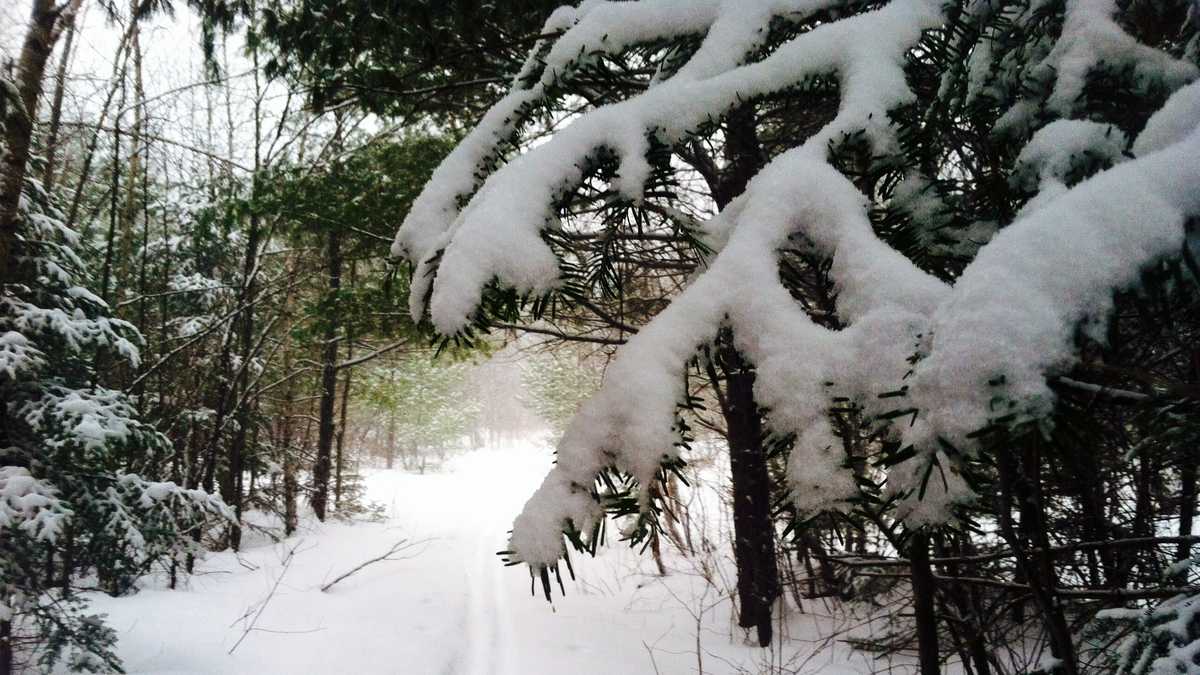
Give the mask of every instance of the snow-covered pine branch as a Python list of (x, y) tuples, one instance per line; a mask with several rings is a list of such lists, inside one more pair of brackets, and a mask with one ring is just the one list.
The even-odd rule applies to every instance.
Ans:
[[(609, 188), (621, 199), (637, 205), (651, 173), (651, 145), (675, 147), (737, 106), (833, 76), (839, 86), (837, 115), (792, 149), (775, 156), (738, 197), (703, 227), (716, 253), (683, 293), (621, 348), (601, 390), (583, 406), (558, 445), (558, 463), (513, 525), (513, 558), (544, 569), (564, 555), (563, 529), (587, 534), (605, 515), (592, 483), (610, 467), (637, 480), (644, 509), (657, 471), (678, 453), (677, 405), (683, 400), (686, 364), (724, 328), (731, 328), (736, 346), (757, 368), (754, 397), (774, 435), (795, 437), (787, 468), (792, 500), (802, 513), (841, 508), (859, 493), (828, 415), (834, 395), (853, 401), (879, 420), (896, 405), (881, 395), (902, 390), (913, 421), (880, 430), (916, 451), (889, 470), (888, 482), (910, 527), (952, 520), (954, 506), (975, 496), (955, 468), (957, 453), (974, 451), (972, 434), (1002, 416), (1033, 421), (1046, 414), (1054, 398), (1045, 381), (1075, 363), (1077, 328), (1103, 327), (1115, 291), (1137, 283), (1139, 271), (1182, 250), (1187, 219), (1200, 216), (1200, 97), (1194, 39), (1182, 59), (1138, 42), (1121, 26), (1116, 0), (1071, 0), (1058, 4), (909, 0), (869, 3), (812, 0), (590, 2), (554, 14), (544, 32), (561, 34), (554, 43), (537, 46), (513, 88), (434, 175), (397, 234), (393, 251), (416, 264), (410, 303), (415, 316), (428, 309), (435, 328), (449, 336), (470, 328), (487, 286), (495, 282), (524, 294), (550, 293), (560, 284), (560, 261), (541, 235), (562, 226), (556, 206), (584, 183), (599, 156), (612, 158), (617, 167)], [(907, 140), (893, 114), (909, 105), (960, 106), (984, 100), (1007, 101), (993, 130), (995, 141), (1029, 142), (1016, 175), (1036, 195), (1008, 222), (972, 222), (972, 232), (1000, 231), (960, 273), (938, 279), (879, 237), (869, 216), (881, 196), (866, 193), (832, 161), (837, 148), (852, 141), (867, 143), (867, 155), (902, 167)], [(553, 92), (565, 89), (573, 73), (598, 58), (700, 34), (705, 38), (681, 65), (659, 72), (645, 90), (619, 102), (588, 110), (539, 146), (514, 155), (510, 143)], [(1138, 133), (1126, 135), (1096, 121), (1077, 120), (1090, 76), (1104, 69), (1118, 69), (1138, 87), (1167, 100)], [(776, 271), (780, 247), (799, 240), (831, 263), (840, 331), (819, 325), (795, 302)], [(958, 44), (968, 63), (945, 63), (940, 91), (914, 93), (907, 70), (914, 55), (928, 55), (930, 34)], [(1061, 20), (1061, 32), (1031, 30), (1023, 52), (992, 50), (996, 24), (1017, 34), (1049, 16)], [(928, 178), (911, 169), (907, 196), (932, 200), (921, 212), (930, 219), (951, 206), (924, 194)], [(767, 41), (776, 20), (807, 27), (773, 49)], [(932, 178), (961, 170), (946, 156)]]

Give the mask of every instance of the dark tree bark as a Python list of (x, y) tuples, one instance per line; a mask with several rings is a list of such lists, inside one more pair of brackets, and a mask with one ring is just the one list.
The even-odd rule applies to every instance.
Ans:
[[(339, 405), (339, 418), (337, 424), (336, 449), (334, 473), (334, 500), (335, 508), (340, 508), (343, 496), (344, 450), (346, 434), (346, 425), (351, 387), (352, 368), (346, 367)], [(354, 332), (348, 327), (346, 337), (346, 359), (348, 363), (353, 357)], [(356, 261), (352, 260), (350, 266), (350, 285), (354, 286), (356, 279)]]
[(118, 104), (118, 111), (114, 118), (113, 137), (113, 146), (110, 169), (109, 210), (109, 221), (105, 241), (105, 252), (102, 266), (100, 296), (111, 305), (115, 304), (111, 295), (115, 249), (119, 215), (118, 204), (120, 188), (121, 124), (121, 114), (126, 102), (125, 72), (121, 72), (120, 87), (121, 94)]
[[(992, 670), (985, 627), (991, 620), (983, 609), (978, 586), (951, 583), (942, 586), (939, 590), (947, 605), (951, 605), (953, 614), (958, 616), (960, 621), (948, 622), (947, 627), (953, 630), (959, 649), (963, 665), (969, 675), (991, 675)], [(968, 533), (960, 533), (951, 536), (950, 541), (954, 543), (953, 547), (948, 546), (945, 536), (934, 537), (933, 551), (940, 557), (949, 558), (976, 554)], [(950, 577), (964, 576), (964, 572), (958, 563), (943, 563), (943, 571)]]
[(337, 384), (338, 335), (339, 323), (336, 305), (336, 298), (341, 286), (342, 260), (341, 247), (341, 232), (336, 228), (331, 228), (327, 235), (326, 259), (329, 277), (328, 286), (330, 302), (324, 319), (325, 323), (320, 397), (317, 453), (313, 471), (314, 485), (311, 504), (319, 520), (325, 521), (328, 499), (332, 453), (335, 434), (335, 407)]
[(14, 651), (11, 643), (12, 635), (12, 627), (10, 621), (0, 621), (0, 675), (10, 675), (13, 673), (14, 660)]
[(935, 606), (936, 582), (930, 562), (928, 533), (922, 530), (917, 530), (909, 535), (908, 553), (910, 564), (914, 612), (917, 634), (920, 675), (940, 675), (940, 662), (938, 624)]
[[(731, 458), (731, 478), (734, 496), (734, 532), (741, 626), (756, 628), (760, 645), (767, 646), (772, 639), (771, 607), (779, 592), (779, 573), (775, 557), (774, 524), (770, 516), (771, 486), (763, 440), (762, 419), (753, 396), (754, 371), (729, 344), (718, 345), (717, 361), (722, 364), (723, 378), (710, 366), (709, 374), (720, 399), (728, 435)], [(693, 148), (694, 157), (717, 205), (721, 210), (743, 192), (751, 179), (763, 165), (764, 157), (758, 138), (756, 113), (752, 104), (745, 104), (731, 111), (727, 122), (725, 154), (728, 164), (719, 171), (712, 159), (704, 155), (702, 148)]]
[(388, 420), (386, 434), (386, 468), (392, 469), (394, 466), (397, 444), (396, 433), (397, 424), (395, 411), (390, 409), (388, 413)]
[[(1180, 475), (1181, 489), (1179, 511), (1179, 522), (1178, 533), (1181, 537), (1191, 535), (1197, 503), (1197, 454), (1195, 448), (1190, 452), (1184, 452), (1180, 460)], [(1200, 349), (1192, 352), (1191, 379), (1192, 383), (1200, 383)], [(1181, 541), (1176, 552), (1176, 560), (1182, 560), (1192, 557), (1192, 545), (1188, 542)], [(1187, 571), (1183, 570), (1177, 577), (1180, 583), (1185, 582), (1187, 577)]]
[(770, 644), (772, 637), (771, 608), (779, 593), (778, 569), (775, 554), (774, 523), (771, 517), (771, 486), (763, 440), (762, 418), (753, 397), (754, 372), (730, 344), (721, 345), (720, 360), (725, 374), (723, 412), (727, 422), (733, 493), (734, 543), (740, 613), (739, 626), (756, 629), (759, 644), (764, 647)]
[(257, 212), (252, 209), (249, 221), (249, 228), (243, 262), (241, 302), (243, 306), (238, 318), (238, 353), (240, 361), (238, 376), (233, 386), (235, 402), (243, 399), (235, 414), (236, 425), (228, 456), (229, 476), (222, 498), (235, 510), (235, 518), (229, 533), (229, 545), (235, 550), (239, 549), (241, 536), (242, 494), (241, 486), (249, 429), (252, 423), (249, 397), (245, 395), (249, 387), (250, 369), (247, 364), (254, 356), (254, 302), (257, 291), (257, 276), (258, 254), (261, 242), (261, 229)]
[[(340, 507), (344, 489), (343, 481), (344, 465), (344, 451), (346, 432), (346, 424), (348, 409), (348, 404), (351, 388), (351, 369), (347, 368), (343, 381), (343, 385), (339, 403), (339, 417), (337, 425), (336, 448), (334, 475), (334, 485), (335, 507)], [(353, 355), (352, 345), (348, 344), (347, 353), (348, 361)], [(351, 341), (348, 337), (347, 342)]]
[[(727, 426), (730, 447), (736, 565), (738, 572), (738, 588), (741, 611), (739, 622), (742, 627), (755, 627), (760, 646), (768, 646), (772, 638), (771, 608), (779, 592), (778, 566), (775, 557), (774, 524), (770, 514), (771, 486), (763, 440), (762, 419), (753, 395), (754, 372), (729, 343), (721, 346), (720, 358), (725, 373), (726, 401), (723, 411)], [(714, 199), (721, 209), (744, 191), (751, 178), (762, 167), (763, 157), (756, 130), (757, 121), (753, 105), (745, 104), (729, 114), (725, 153), (729, 163), (721, 175), (718, 185), (713, 186)]]
[[(284, 517), (285, 535), (291, 535), (298, 527), (297, 497), (299, 492), (297, 447), (293, 447), (294, 441), (294, 414), (296, 402), (296, 378), (292, 378), (287, 383), (284, 390), (281, 414), (275, 418), (279, 429), (279, 447), (282, 453)], [(291, 333), (285, 333), (282, 360), (284, 372), (292, 374), (294, 366)], [(294, 291), (289, 291), (285, 299), (285, 314), (292, 305)], [(292, 273), (296, 272), (296, 262), (290, 265)]]
[[(1044, 517), (1040, 473), (1040, 435), (1031, 432), (1026, 437), (998, 444), (996, 453), (1000, 487), (998, 510), (1001, 534), (1013, 552), (1015, 561), (1029, 587), (1045, 628), (1052, 655), (1061, 662), (1058, 672), (1064, 675), (1077, 675), (1079, 671), (1072, 636), (1057, 593), (1058, 580)], [(1013, 522), (1012, 507), (1015, 502), (1020, 515), (1019, 534)]]

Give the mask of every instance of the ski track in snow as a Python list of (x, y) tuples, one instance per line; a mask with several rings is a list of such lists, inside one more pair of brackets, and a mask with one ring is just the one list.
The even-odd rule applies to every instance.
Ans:
[(505, 633), (509, 631), (511, 619), (503, 590), (506, 581), (502, 576), (503, 567), (495, 553), (503, 547), (503, 540), (497, 540), (496, 536), (505, 532), (508, 524), (498, 521), (494, 514), (507, 511), (485, 509), (482, 516), (475, 521), (479, 524), (467, 536), (474, 537), (477, 542), (474, 553), (466, 571), (467, 605), (467, 628), (464, 640), (468, 658), (461, 675), (510, 675), (509, 652), (511, 640)]

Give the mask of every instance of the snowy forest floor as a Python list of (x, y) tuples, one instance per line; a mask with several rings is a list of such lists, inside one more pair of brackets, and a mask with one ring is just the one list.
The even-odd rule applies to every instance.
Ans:
[[(566, 580), (566, 597), (556, 596), (552, 605), (530, 594), (529, 576), (522, 567), (504, 568), (495, 553), (504, 548), (512, 518), (549, 468), (552, 453), (541, 445), (529, 443), (483, 449), (453, 459), (440, 471), (421, 475), (397, 470), (365, 471), (366, 501), (383, 504), (386, 522), (305, 522), (296, 536), (279, 543), (249, 533), (240, 555), (225, 551), (204, 558), (184, 588), (168, 591), (160, 579), (146, 579), (139, 593), (118, 599), (95, 593), (92, 604), (120, 634), (119, 653), (131, 673), (401, 673), (417, 675), (521, 675), (545, 673), (816, 673), (839, 675), (878, 672), (911, 672), (906, 661), (883, 662), (844, 643), (845, 618), (836, 623), (821, 601), (806, 602), (805, 612), (789, 609), (775, 649), (752, 647), (734, 621), (728, 593), (704, 581), (697, 561), (664, 551), (670, 573), (660, 578), (648, 553), (640, 557), (619, 542), (611, 542), (596, 559), (575, 560), (577, 581)], [(374, 563), (322, 593), (320, 587), (367, 560), (380, 555), (402, 538), (418, 545), (404, 552), (405, 559)], [(718, 568), (728, 565), (726, 547), (708, 554)], [(863, 623), (854, 633), (871, 633), (872, 626)]]

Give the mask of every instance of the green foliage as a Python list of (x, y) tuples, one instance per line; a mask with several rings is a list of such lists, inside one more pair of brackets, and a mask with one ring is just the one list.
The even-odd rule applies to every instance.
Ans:
[(576, 355), (565, 350), (542, 353), (523, 362), (522, 379), (527, 394), (522, 402), (552, 429), (556, 437), (561, 435), (581, 404), (599, 389), (602, 377), (601, 369), (580, 362)]
[(1116, 675), (1161, 675), (1193, 673), (1200, 665), (1200, 596), (1193, 595), (1171, 598), (1152, 608), (1140, 609), (1111, 609), (1100, 612), (1088, 631), (1091, 640), (1104, 646), (1117, 643), (1116, 649), (1106, 649), (1104, 654), (1109, 670)]
[[(347, 260), (378, 260), (386, 255), (394, 230), (441, 159), (454, 147), (454, 137), (416, 134), (395, 139), (370, 142), (326, 165), (285, 167), (261, 176), (255, 208), (280, 220), (288, 236), (299, 245), (321, 246), (332, 231), (341, 236), (343, 257)], [(319, 334), (325, 329), (322, 319), (335, 320), (354, 334), (415, 334), (415, 328), (400, 307), (407, 295), (407, 278), (390, 267), (385, 274), (364, 274), (366, 281), (345, 278), (336, 296), (325, 293), (310, 299), (309, 313), (318, 319), (300, 329), (303, 334)]]
[(475, 429), (482, 407), (471, 389), (468, 377), (473, 364), (469, 361), (458, 361), (445, 358), (435, 359), (427, 351), (404, 356), (398, 363), (373, 368), (366, 377), (363, 387), (363, 403), (378, 425), (389, 425), (397, 448), (410, 455), (452, 448)]
[(32, 181), (25, 194), (19, 266), (0, 296), (0, 520), (0, 620), (11, 621), (17, 634), (27, 630), (40, 639), (38, 662), (48, 668), (65, 656), (74, 669), (111, 672), (121, 668), (112, 648), (115, 635), (73, 598), (75, 580), (90, 579), (109, 592), (122, 593), (154, 564), (194, 550), (191, 536), (213, 520), (228, 517), (222, 502), (199, 490), (184, 490), (173, 483), (150, 481), (130, 471), (145, 458), (163, 457), (171, 450), (165, 436), (138, 418), (134, 404), (124, 393), (98, 385), (97, 363), (137, 364), (140, 336), (132, 324), (113, 318), (106, 304), (80, 284), (87, 278), (82, 261), (72, 252), (78, 237), (63, 226), (47, 195)]
[(350, 100), (369, 111), (407, 117), (431, 116), (446, 121), (473, 116), (478, 108), (497, 98), (523, 61), (526, 50), (538, 33), (546, 16), (561, 3), (556, 0), (522, 0), (515, 2), (440, 2), (428, 0), (364, 0), (352, 3), (335, 0), (312, 0), (302, 3), (270, 2), (262, 7), (263, 37), (276, 48), (276, 55), (267, 65), (268, 75), (289, 77), (306, 85), (313, 106), (320, 109)]

